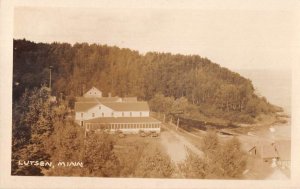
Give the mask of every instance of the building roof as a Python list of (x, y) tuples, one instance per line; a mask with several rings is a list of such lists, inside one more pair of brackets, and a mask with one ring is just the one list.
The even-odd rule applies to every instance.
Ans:
[(121, 101), (121, 98), (119, 97), (103, 97), (99, 98), (95, 98), (102, 103), (105, 102), (114, 102)]
[(84, 123), (102, 123), (106, 124), (111, 123), (161, 123), (160, 121), (151, 117), (99, 117), (101, 118), (96, 118), (84, 121), (86, 122)]
[(261, 157), (264, 158), (274, 158), (279, 157), (279, 156), (274, 145), (270, 144), (268, 145), (262, 145), (262, 150)]
[(102, 98), (96, 97), (76, 97), (76, 101), (79, 102), (114, 102), (121, 101), (121, 98), (119, 97), (100, 97)]
[(137, 97), (124, 97), (122, 100), (125, 102), (137, 102)]
[(103, 92), (97, 88), (93, 86), (93, 87), (86, 91), (84, 94), (87, 94), (89, 91), (94, 90), (101, 93)]
[(97, 102), (97, 99), (95, 98), (79, 97), (76, 97), (76, 101), (79, 102)]
[(289, 140), (283, 140), (279, 141), (276, 141), (275, 145), (280, 159), (283, 160), (291, 160), (291, 141)]
[(102, 104), (110, 108), (115, 111), (149, 111), (149, 107), (147, 102), (102, 102)]
[(75, 102), (75, 111), (78, 112), (84, 112), (90, 109), (99, 104), (98, 102)]

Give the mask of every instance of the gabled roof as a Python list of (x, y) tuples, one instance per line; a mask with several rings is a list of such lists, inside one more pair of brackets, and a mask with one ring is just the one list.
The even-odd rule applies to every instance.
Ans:
[(95, 98), (79, 97), (76, 97), (76, 101), (79, 102), (97, 102), (97, 99)]
[(102, 104), (110, 108), (115, 111), (149, 111), (149, 107), (147, 102), (102, 102)]
[[(102, 92), (98, 89), (95, 87), (93, 87), (87, 91), (82, 95), (87, 97), (91, 96), (102, 96)], [(92, 92), (93, 90), (93, 94), (89, 94)]]
[(103, 97), (99, 98), (95, 98), (102, 103), (103, 102), (116, 102), (122, 99), (119, 97)]
[(275, 144), (279, 157), (282, 160), (291, 160), (291, 141), (289, 140), (280, 140), (282, 141), (277, 141)]
[(114, 102), (121, 101), (121, 98), (117, 97), (100, 97), (102, 98), (96, 97), (76, 97), (76, 101), (79, 102)]
[(85, 123), (118, 123), (161, 123), (160, 121), (151, 117), (99, 117), (101, 118), (96, 118), (88, 120), (85, 121)]
[(90, 109), (99, 104), (98, 102), (75, 102), (75, 111), (78, 112), (84, 112)]
[(122, 100), (125, 102), (137, 102), (137, 97), (124, 97)]
[(261, 157), (264, 158), (275, 158), (280, 156), (278, 154), (275, 147), (273, 146), (275, 145), (271, 145), (272, 144), (268, 145), (263, 145), (262, 148), (262, 152)]

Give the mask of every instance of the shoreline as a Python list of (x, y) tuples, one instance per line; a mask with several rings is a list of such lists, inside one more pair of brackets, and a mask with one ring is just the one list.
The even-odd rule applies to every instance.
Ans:
[[(260, 120), (253, 124), (245, 124), (239, 125), (240, 127), (239, 128), (229, 129), (230, 131), (235, 133), (239, 135), (252, 135), (254, 134), (261, 138), (265, 137), (266, 138), (270, 138), (274, 137), (274, 140), (291, 140), (290, 137), (291, 134), (289, 130), (291, 126), (291, 116), (287, 114), (284, 112), (277, 112), (271, 115), (262, 115), (260, 116)], [(270, 130), (272, 128), (273, 128), (274, 136)], [(287, 133), (288, 130), (288, 135)]]

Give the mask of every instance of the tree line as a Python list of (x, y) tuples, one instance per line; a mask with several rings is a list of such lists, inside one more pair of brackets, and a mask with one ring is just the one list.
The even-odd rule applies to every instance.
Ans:
[(14, 100), (18, 100), (24, 92), (25, 88), (33, 89), (35, 87), (39, 87), (43, 84), (49, 84), (49, 66), (52, 66), (52, 95), (67, 97), (77, 96), (81, 95), (88, 89), (93, 86), (100, 89), (106, 94), (111, 93), (122, 97), (129, 96), (137, 96), (139, 99), (148, 101), (154, 98), (159, 94), (175, 99), (186, 98), (189, 104), (195, 107), (197, 112), (209, 116), (223, 117), (227, 119), (235, 119), (241, 122), (250, 121), (261, 113), (267, 113), (274, 112), (276, 109), (263, 98), (256, 95), (251, 81), (209, 60), (198, 55), (185, 55), (154, 52), (150, 52), (142, 55), (137, 51), (127, 49), (96, 44), (78, 43), (71, 45), (67, 43), (35, 43), (24, 39), (22, 40), (14, 40), (13, 75), (13, 90)]

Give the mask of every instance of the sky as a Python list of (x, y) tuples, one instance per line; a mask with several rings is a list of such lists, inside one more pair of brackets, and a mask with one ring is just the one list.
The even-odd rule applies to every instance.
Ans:
[(228, 4), (213, 0), (219, 4), (205, 4), (201, 1), (188, 1), (184, 4), (180, 1), (175, 1), (171, 6), (166, 3), (171, 1), (163, 1), (159, 4), (138, 3), (133, 5), (134, 0), (124, 0), (132, 3), (126, 4), (101, 6), (74, 6), (70, 4), (54, 6), (30, 6), (21, 4), (14, 9), (14, 39), (26, 39), (37, 42), (67, 42), (73, 44), (77, 42), (104, 44), (137, 50), (142, 54), (151, 51), (167, 52), (185, 54), (197, 54), (232, 70), (247, 69), (274, 69), (279, 70), (291, 68), (294, 50), (299, 47), (295, 40), (297, 36), (295, 10), (292, 3), (281, 3), (285, 1), (252, 0), (259, 4), (254, 4), (247, 1), (239, 1), (233, 0)]

